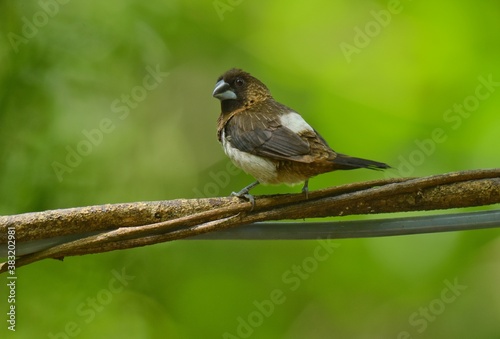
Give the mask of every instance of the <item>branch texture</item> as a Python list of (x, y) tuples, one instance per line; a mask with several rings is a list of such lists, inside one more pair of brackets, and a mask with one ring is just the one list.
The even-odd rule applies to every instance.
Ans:
[[(308, 200), (301, 194), (257, 196), (255, 207), (251, 212), (251, 203), (232, 197), (128, 203), (55, 210), (0, 217), (0, 248), (6, 248), (8, 229), (13, 227), (15, 231), (17, 256), (21, 255), (15, 265), (19, 267), (46, 258), (61, 258), (66, 256), (96, 253), (142, 246), (189, 237), (256, 222), (276, 220), (336, 216), (444, 209), (487, 205), (500, 203), (500, 169), (456, 172), (421, 178), (390, 179), (356, 183), (310, 192)], [(5, 262), (0, 268), (0, 272), (4, 272), (6, 268)]]

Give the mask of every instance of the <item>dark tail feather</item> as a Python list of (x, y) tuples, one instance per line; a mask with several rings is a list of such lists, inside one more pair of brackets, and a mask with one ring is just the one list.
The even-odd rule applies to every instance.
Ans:
[(384, 163), (374, 161), (360, 158), (352, 157), (342, 154), (337, 153), (337, 157), (333, 161), (336, 169), (344, 170), (348, 170), (361, 168), (365, 168), (375, 170), (381, 170), (390, 168), (392, 167)]

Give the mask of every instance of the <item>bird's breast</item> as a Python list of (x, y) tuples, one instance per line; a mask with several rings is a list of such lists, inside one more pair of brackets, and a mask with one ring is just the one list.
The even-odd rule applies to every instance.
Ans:
[(279, 183), (278, 180), (277, 166), (276, 162), (265, 158), (241, 151), (231, 144), (230, 138), (227, 137), (223, 128), (221, 137), (221, 141), (224, 151), (234, 164), (248, 174), (252, 176), (262, 184), (272, 184)]

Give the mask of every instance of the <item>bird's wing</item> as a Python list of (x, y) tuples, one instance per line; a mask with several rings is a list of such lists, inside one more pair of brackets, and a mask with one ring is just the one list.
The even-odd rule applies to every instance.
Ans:
[[(254, 112), (245, 112), (245, 114), (240, 114), (233, 116), (226, 125), (225, 134), (232, 146), (241, 151), (255, 155), (270, 158), (277, 160), (289, 160), (308, 163), (314, 161), (310, 155), (310, 145), (306, 138), (316, 138), (317, 136), (314, 130), (298, 134), (282, 124), (279, 118), (272, 118), (267, 115)], [(308, 133), (312, 135), (303, 135)]]

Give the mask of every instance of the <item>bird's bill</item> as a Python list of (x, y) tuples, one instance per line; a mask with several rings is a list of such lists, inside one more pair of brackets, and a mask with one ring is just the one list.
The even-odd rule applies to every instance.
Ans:
[(223, 100), (236, 99), (237, 97), (235, 93), (231, 90), (230, 85), (223, 80), (219, 80), (216, 84), (215, 88), (213, 92), (213, 97), (214, 97), (222, 101)]

